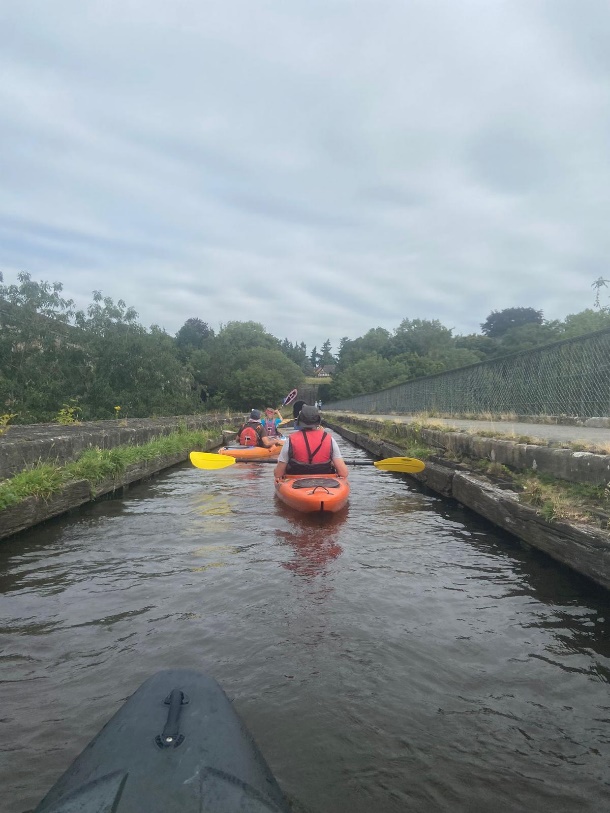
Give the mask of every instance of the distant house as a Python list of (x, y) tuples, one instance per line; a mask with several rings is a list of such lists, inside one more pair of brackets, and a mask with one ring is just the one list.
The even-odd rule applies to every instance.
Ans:
[(329, 364), (331, 365), (326, 365), (319, 367), (315, 369), (314, 374), (317, 377), (331, 377), (334, 373), (337, 366), (333, 364)]

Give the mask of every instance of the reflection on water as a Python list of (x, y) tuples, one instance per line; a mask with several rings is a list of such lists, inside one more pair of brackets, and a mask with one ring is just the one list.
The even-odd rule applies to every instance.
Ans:
[(288, 527), (275, 529), (276, 537), (279, 543), (289, 547), (293, 554), (291, 560), (282, 562), (282, 567), (306, 579), (311, 579), (326, 573), (330, 563), (341, 555), (343, 549), (338, 541), (341, 527), (347, 519), (347, 510), (332, 515), (314, 514), (298, 514), (277, 500), (278, 513), (286, 518)]
[(274, 498), (272, 466), (245, 464), (208, 472), (185, 466), (129, 491), (123, 501), (97, 503), (81, 514), (43, 526), (0, 546), (0, 703), (3, 709), (3, 747), (0, 771), (4, 813), (21, 813), (35, 804), (70, 761), (136, 687), (157, 669), (175, 666), (203, 669), (217, 678), (234, 701), (282, 785), (312, 813), (363, 813), (367, 811), (575, 811), (591, 813), (608, 808), (610, 601), (604, 593), (537, 554), (524, 550), (461, 507), (417, 490), (405, 478), (362, 466), (350, 471), (351, 499), (347, 511), (328, 517), (295, 513)]

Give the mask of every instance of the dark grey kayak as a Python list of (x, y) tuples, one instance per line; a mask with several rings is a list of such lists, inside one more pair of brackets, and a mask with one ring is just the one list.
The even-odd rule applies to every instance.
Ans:
[(133, 694), (78, 757), (36, 808), (35, 813), (182, 813), (270, 813), (288, 813), (290, 807), (258, 748), (221, 688), (212, 678), (191, 670), (166, 670), (153, 675)]

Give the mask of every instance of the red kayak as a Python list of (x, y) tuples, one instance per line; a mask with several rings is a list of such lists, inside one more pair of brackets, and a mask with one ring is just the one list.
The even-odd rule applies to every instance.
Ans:
[(348, 480), (331, 474), (302, 475), (285, 475), (275, 486), (275, 492), (279, 499), (289, 506), (301, 512), (310, 513), (315, 512), (334, 513), (340, 511), (347, 503), (350, 492)]

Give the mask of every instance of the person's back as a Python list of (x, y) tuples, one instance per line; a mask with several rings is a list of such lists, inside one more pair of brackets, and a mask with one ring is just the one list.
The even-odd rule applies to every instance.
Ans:
[(318, 410), (314, 407), (305, 404), (300, 411), (297, 421), (298, 427), (301, 431), (293, 433), (288, 439), (280, 453), (275, 470), (275, 476), (278, 480), (286, 474), (336, 474), (341, 477), (348, 477), (348, 472), (337, 443), (327, 432), (321, 429), (321, 420)]
[(256, 446), (267, 447), (273, 443), (268, 437), (267, 433), (261, 423), (261, 415), (260, 410), (252, 409), (248, 421), (238, 430), (237, 437), (237, 443), (246, 446)]

